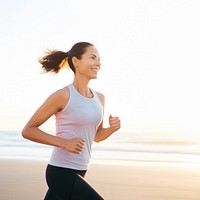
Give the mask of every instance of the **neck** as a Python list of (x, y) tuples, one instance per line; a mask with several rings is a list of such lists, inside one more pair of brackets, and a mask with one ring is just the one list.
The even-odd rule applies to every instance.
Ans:
[(81, 95), (86, 97), (88, 98), (92, 98), (93, 96), (92, 92), (91, 91), (89, 88), (88, 83), (89, 85), (89, 81), (80, 80), (78, 79), (74, 79), (73, 84), (76, 89)]

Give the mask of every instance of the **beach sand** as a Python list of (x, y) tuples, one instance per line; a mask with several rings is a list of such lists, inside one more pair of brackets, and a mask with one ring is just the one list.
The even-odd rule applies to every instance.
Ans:
[[(86, 180), (107, 200), (200, 200), (200, 171), (198, 168), (188, 167), (159, 165), (154, 164), (150, 165), (140, 163), (135, 165), (120, 165), (96, 164), (92, 163), (87, 173)], [(42, 200), (47, 189), (44, 174), (46, 163), (45, 161), (19, 160), (0, 159), (0, 200)]]

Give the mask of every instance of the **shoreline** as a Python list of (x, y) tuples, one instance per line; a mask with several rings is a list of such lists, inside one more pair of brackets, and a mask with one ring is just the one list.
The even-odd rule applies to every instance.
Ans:
[[(124, 199), (129, 200), (174, 200), (180, 199), (185, 200), (200, 200), (200, 172), (198, 168), (188, 167), (160, 165), (153, 164), (151, 165), (146, 165), (141, 163), (136, 165), (126, 165), (106, 164), (94, 163), (92, 162), (89, 167), (88, 171), (85, 178), (87, 182), (93, 186), (106, 200), (120, 200)], [(45, 169), (48, 161), (17, 159), (0, 159), (0, 180), (1, 178), (0, 186), (1, 200), (12, 200), (16, 199), (25, 200), (42, 200), (46, 192), (47, 188), (45, 177)]]
[[(183, 162), (164, 161), (160, 161), (154, 160), (156, 161), (149, 160), (151, 161), (145, 160), (120, 160), (115, 159), (111, 160), (112, 159), (107, 160), (91, 159), (89, 166), (92, 165), (98, 165), (121, 166), (147, 166), (154, 167), (152, 166), (159, 167), (163, 167), (184, 168), (198, 169), (200, 168), (200, 164), (199, 163)], [(4, 156), (0, 156), (0, 161), (3, 160), (7, 161), (5, 160), (22, 161), (39, 162), (48, 164), (49, 158), (42, 158), (28, 157)]]

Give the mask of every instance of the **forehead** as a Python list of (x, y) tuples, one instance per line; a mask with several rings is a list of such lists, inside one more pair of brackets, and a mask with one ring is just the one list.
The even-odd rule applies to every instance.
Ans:
[(99, 53), (97, 49), (95, 48), (97, 47), (92, 46), (88, 46), (90, 47), (87, 47), (85, 54), (91, 55), (89, 54), (91, 54), (95, 55), (99, 57)]

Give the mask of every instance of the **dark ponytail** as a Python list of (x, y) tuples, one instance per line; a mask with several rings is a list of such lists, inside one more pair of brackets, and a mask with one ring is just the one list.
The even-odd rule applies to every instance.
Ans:
[(44, 72), (49, 72), (58, 73), (62, 67), (66, 65), (66, 61), (67, 62), (72, 71), (75, 73), (75, 69), (74, 65), (72, 61), (72, 58), (75, 57), (79, 59), (81, 59), (82, 55), (86, 52), (88, 46), (93, 46), (93, 44), (86, 42), (80, 42), (78, 43), (77, 43), (72, 47), (70, 51), (66, 52), (54, 50), (47, 52), (45, 56), (39, 59), (40, 64), (42, 65), (42, 70), (43, 68)]
[(43, 71), (45, 72), (49, 72), (58, 73), (60, 71), (61, 67), (59, 67), (59, 66), (63, 60), (67, 58), (68, 57), (68, 53), (61, 51), (53, 50), (51, 50), (45, 53), (47, 54), (43, 57), (39, 59), (40, 64), (41, 63)]

